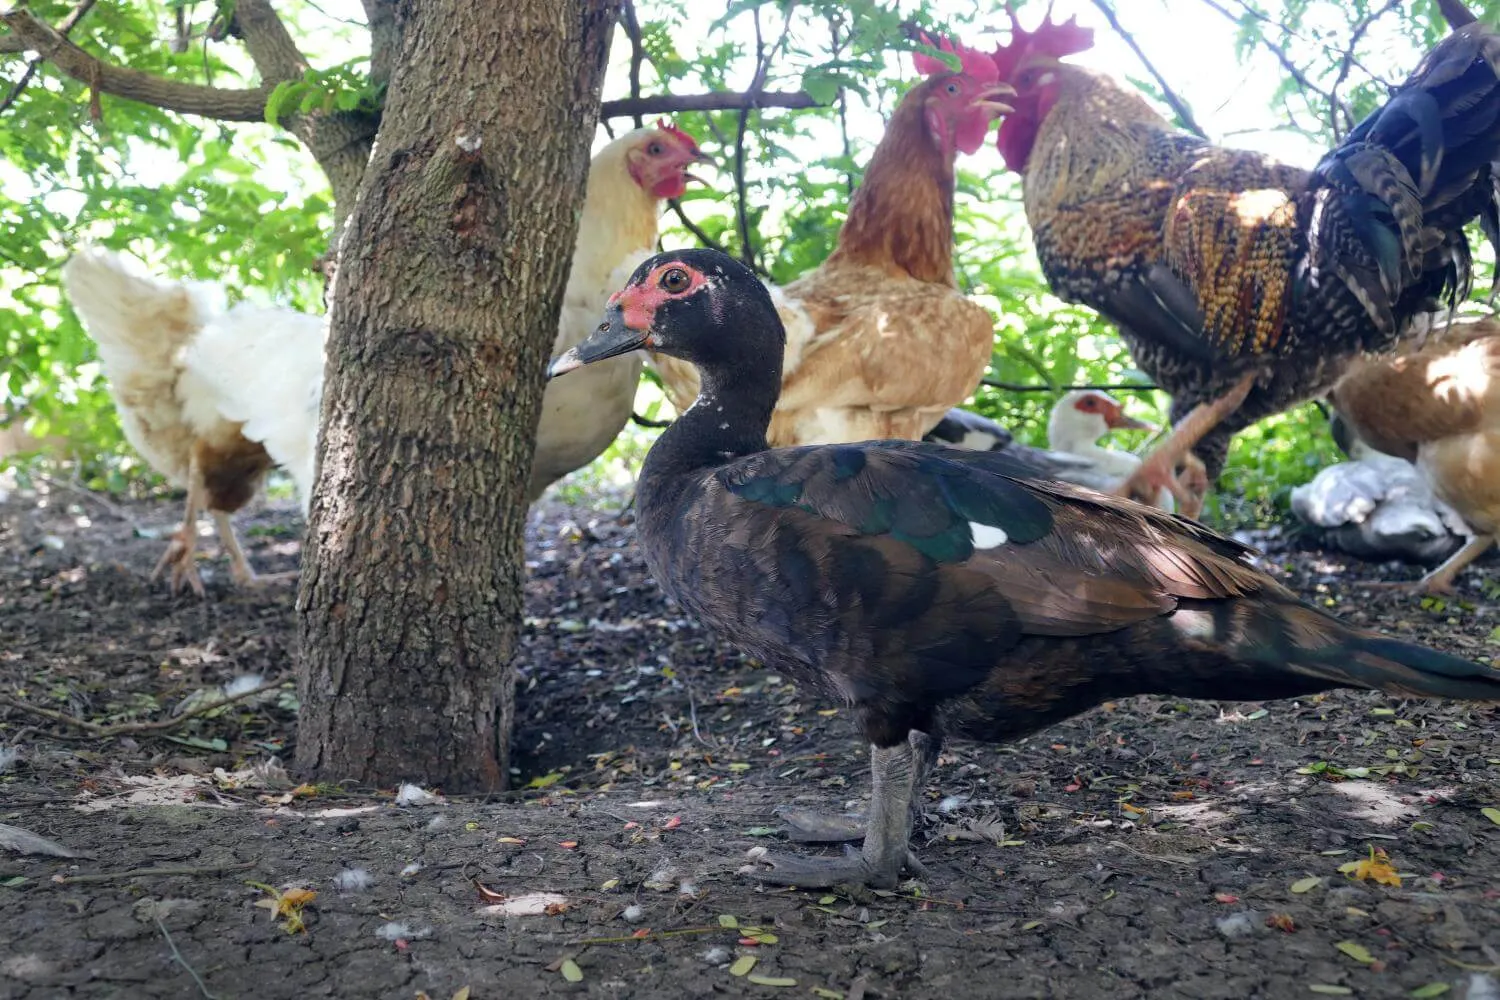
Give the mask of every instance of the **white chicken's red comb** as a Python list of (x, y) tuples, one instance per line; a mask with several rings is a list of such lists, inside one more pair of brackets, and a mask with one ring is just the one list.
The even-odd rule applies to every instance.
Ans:
[[(962, 72), (982, 83), (998, 82), (1000, 71), (989, 54), (980, 52), (948, 38), (941, 38), (934, 42), (926, 33), (919, 33), (918, 38), (922, 43), (959, 57)], [(916, 52), (912, 55), (914, 68), (923, 75), (929, 75), (952, 72), (951, 67), (941, 59), (924, 53)]]

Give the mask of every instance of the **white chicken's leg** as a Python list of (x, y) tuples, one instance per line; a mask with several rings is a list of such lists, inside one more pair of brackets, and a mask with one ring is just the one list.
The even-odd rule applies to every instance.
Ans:
[(175, 595), (185, 584), (199, 597), (206, 596), (196, 565), (196, 522), (202, 503), (204, 490), (196, 454), (190, 461), (187, 498), (182, 525), (174, 534), (170, 543), (153, 570), (149, 580), (154, 582), (167, 567), (171, 566), (170, 591)]
[(248, 560), (238, 542), (229, 512), (214, 511), (213, 516), (218, 534), (230, 561), (231, 576), (235, 583), (244, 586), (253, 586), (297, 581), (298, 575), (297, 571), (262, 575), (257, 575), (249, 564)]

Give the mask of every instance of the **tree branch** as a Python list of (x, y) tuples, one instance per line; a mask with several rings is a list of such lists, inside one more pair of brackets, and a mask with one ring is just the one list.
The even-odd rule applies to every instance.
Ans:
[(89, 85), (96, 91), (181, 113), (228, 121), (262, 121), (269, 91), (267, 87), (231, 90), (170, 81), (142, 72), (108, 64), (82, 49), (24, 9), (0, 12), (0, 22), (6, 25), (25, 50), (33, 50), (66, 75)]
[(1466, 6), (1461, 0), (1437, 0), (1437, 5), (1444, 19), (1453, 30), (1457, 30), (1478, 19)]
[(1094, 4), (1103, 14), (1113, 30), (1132, 50), (1160, 87), (1164, 97), (1187, 129), (1202, 138), (1207, 138), (1207, 134), (1197, 122), (1187, 104), (1181, 99), (1143, 51), (1131, 33), (1122, 27), (1111, 5), (1105, 0), (1093, 0)]
[(725, 110), (780, 108), (789, 109), (805, 109), (827, 106), (802, 91), (764, 91), (759, 93), (718, 92), (686, 95), (666, 94), (606, 101), (601, 104), (600, 118), (611, 118)]
[(1353, 26), (1347, 48), (1340, 62), (1339, 71), (1328, 93), (1330, 100), (1330, 114), (1335, 140), (1341, 140), (1344, 132), (1339, 126), (1339, 112), (1343, 113), (1347, 129), (1352, 130), (1355, 124), (1351, 107), (1337, 97), (1339, 89), (1347, 78), (1354, 63), (1356, 50), (1360, 40), (1377, 20), (1401, 5), (1404, 0), (1389, 0), (1383, 7), (1369, 13)]
[[(1316, 86), (1288, 55), (1283, 47), (1274, 42), (1261, 30), (1259, 40), (1261, 45), (1272, 53), (1302, 91), (1319, 95), (1326, 100), (1331, 108), (1340, 106), (1340, 101), (1336, 96)], [(1237, 25), (1241, 18), (1215, 0), (1202, 0), (1203, 3)], [(1285, 31), (1285, 27), (1242, 3), (1245, 12), (1267, 24), (1278, 27)], [(1296, 119), (1288, 107), (1288, 116), (1296, 125)], [(1325, 51), (1336, 51), (1324, 45)], [(1353, 62), (1352, 54), (1347, 53)]]
[[(639, 101), (641, 94), (641, 72), (646, 56), (641, 29), (633, 0), (624, 0), (621, 20), (631, 45), (631, 56), (629, 68), (629, 95), (632, 100)], [(643, 126), (643, 115), (638, 112), (631, 116), (637, 129)]]
[(1157, 391), (1159, 387), (1155, 385), (1139, 383), (1111, 384), (1067, 384), (1061, 385), (1018, 383), (1007, 382), (986, 377), (980, 380), (982, 385), (1011, 392), (1057, 392), (1080, 391), (1131, 392), (1144, 392)]
[[(44, 60), (40, 55), (29, 60), (27, 67), (0, 105), (0, 114), (4, 114), (18, 99), (30, 83)], [(57, 31), (60, 36), (66, 37), (95, 4), (96, 0), (81, 0), (77, 7), (59, 24)]]

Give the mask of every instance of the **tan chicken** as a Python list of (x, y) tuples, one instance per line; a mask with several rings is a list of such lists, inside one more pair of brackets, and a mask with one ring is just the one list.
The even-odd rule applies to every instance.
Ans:
[(1330, 394), (1330, 402), (1359, 437), (1379, 451), (1411, 460), (1425, 476), (1434, 494), (1455, 509), (1474, 530), (1476, 536), (1416, 585), (1425, 593), (1452, 593), (1455, 576), (1488, 549), (1500, 532), (1500, 323), (1490, 320), (1455, 326), (1449, 335), (1434, 337), (1432, 345), (1394, 357), (1358, 361), (1351, 366)]
[[(768, 434), (773, 447), (888, 438), (919, 439), (973, 391), (988, 366), (993, 346), (993, 316), (959, 292), (952, 265), (954, 174), (957, 153), (974, 153), (983, 143), (990, 122), (1009, 107), (996, 100), (1011, 89), (996, 83), (997, 71), (988, 56), (945, 41), (942, 49), (959, 55), (964, 70), (953, 74), (938, 58), (916, 55), (915, 67), (928, 78), (911, 89), (900, 102), (853, 198), (835, 250), (817, 269), (772, 294), (787, 332), (782, 389)], [(678, 411), (684, 413), (698, 395), (699, 379), (691, 365), (655, 353), (650, 357)]]

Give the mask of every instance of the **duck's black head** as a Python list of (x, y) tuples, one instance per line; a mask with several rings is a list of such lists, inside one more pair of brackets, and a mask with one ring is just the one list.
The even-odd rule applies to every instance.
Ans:
[(716, 250), (692, 249), (658, 254), (639, 265), (624, 288), (611, 297), (603, 323), (588, 339), (552, 361), (548, 377), (555, 377), (582, 366), (643, 348), (687, 361), (697, 367), (705, 383), (731, 384), (745, 380), (760, 381), (769, 373), (778, 387), (786, 334), (767, 290), (750, 269), (727, 255)]

